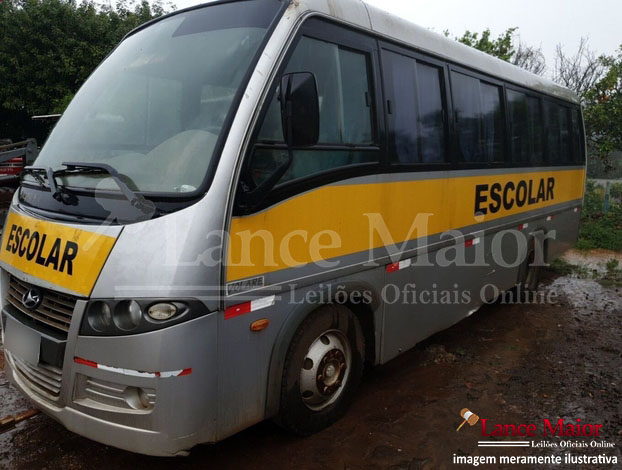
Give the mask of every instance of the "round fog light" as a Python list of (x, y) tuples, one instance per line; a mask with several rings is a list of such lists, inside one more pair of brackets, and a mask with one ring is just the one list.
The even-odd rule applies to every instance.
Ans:
[(100, 333), (105, 331), (112, 323), (112, 313), (108, 304), (101, 301), (96, 301), (90, 305), (87, 314), (87, 320), (91, 328), (95, 331)]
[(148, 410), (151, 406), (148, 395), (142, 388), (134, 387), (128, 387), (123, 391), (123, 396), (126, 402), (132, 409), (139, 410)]
[(152, 305), (148, 310), (149, 317), (155, 320), (160, 321), (167, 320), (175, 316), (177, 312), (177, 308), (174, 304), (170, 303), (160, 303)]
[(140, 323), (142, 316), (140, 305), (135, 300), (124, 300), (126, 301), (119, 302), (115, 308), (114, 316), (113, 319), (116, 326), (121, 330), (128, 331), (135, 329)]

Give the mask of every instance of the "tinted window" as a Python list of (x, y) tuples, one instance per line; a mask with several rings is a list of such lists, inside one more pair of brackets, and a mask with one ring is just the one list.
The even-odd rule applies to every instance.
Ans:
[(400, 163), (414, 163), (419, 162), (418, 119), (418, 109), (416, 87), (416, 63), (415, 59), (389, 52), (386, 57), (388, 64), (393, 96), (390, 102), (390, 115), (392, 139), (394, 147), (395, 160)]
[[(316, 76), (320, 106), (320, 148), (294, 150), (294, 161), (280, 183), (341, 167), (378, 161), (378, 153), (374, 146), (370, 150), (342, 149), (347, 146), (365, 147), (375, 145), (375, 136), (373, 130), (373, 97), (371, 86), (369, 55), (344, 48), (335, 44), (303, 36), (299, 42), (286, 67), (286, 73), (299, 72), (311, 72)], [(253, 184), (261, 184), (287, 157), (287, 151), (283, 146), (283, 137), (278, 93), (276, 91), (259, 132), (257, 146), (250, 162), (250, 174)]]
[(563, 162), (568, 163), (572, 161), (571, 148), (571, 132), (569, 114), (569, 109), (558, 105), (558, 110), (560, 126), (560, 160)]
[(572, 148), (573, 162), (583, 164), (584, 162), (584, 155), (583, 140), (582, 135), (583, 133), (581, 115), (581, 111), (578, 109), (573, 109), (571, 113), (572, 119), (572, 130), (573, 134), (572, 143)]
[(564, 163), (570, 163), (576, 158), (573, 154), (573, 140), (577, 137), (573, 137), (573, 132), (570, 110), (568, 107), (556, 103), (545, 101), (546, 131), (546, 137), (548, 156), (548, 161), (553, 164)]
[(460, 159), (466, 162), (475, 162), (482, 161), (482, 153), (480, 143), (480, 124), (481, 106), (479, 92), (479, 80), (459, 73), (453, 73), (452, 78), (452, 82), (453, 100), (455, 108), (456, 130), (458, 142), (458, 148)]
[(502, 107), (503, 91), (501, 87), (481, 82), (480, 89), (482, 108), (482, 116), (481, 114), (482, 126), (483, 161), (503, 161), (504, 157), (505, 123)]
[(453, 73), (452, 80), (452, 88), (455, 108), (456, 128), (458, 140), (458, 149), (462, 160), (468, 162), (483, 162), (504, 161), (505, 122), (503, 108), (503, 88), (460, 73)]
[(512, 157), (515, 162), (529, 162), (529, 131), (528, 120), (527, 97), (525, 94), (508, 90), (507, 95), (508, 108), (510, 121), (510, 137)]
[(543, 137), (542, 133), (543, 129), (542, 124), (542, 116), (540, 99), (535, 97), (529, 96), (527, 99), (528, 125), (529, 141), (529, 147), (532, 162), (541, 163), (543, 160)]
[(396, 53), (385, 51), (385, 60), (390, 86), (389, 115), (392, 149), (392, 159), (399, 163), (436, 163), (445, 161), (445, 127), (443, 115), (444, 106), (441, 69)]
[(542, 162), (542, 135), (540, 107), (538, 98), (532, 97), (520, 92), (508, 90), (507, 97), (511, 134), (511, 148), (513, 161), (527, 163), (532, 161), (537, 162)]
[(419, 103), (420, 138), (422, 157), (423, 163), (443, 162), (445, 154), (445, 140), (444, 105), (442, 81), (442, 70), (436, 67), (419, 62), (417, 64), (417, 72)]
[(551, 163), (559, 163), (561, 156), (560, 133), (560, 127), (559, 110), (557, 104), (551, 102), (545, 101), (545, 115), (546, 123), (545, 127), (546, 131), (547, 153), (548, 161)]

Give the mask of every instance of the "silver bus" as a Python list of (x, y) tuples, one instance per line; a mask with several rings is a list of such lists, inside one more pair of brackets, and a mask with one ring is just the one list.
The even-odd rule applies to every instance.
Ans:
[(39, 408), (75, 433), (112, 446), (150, 455), (182, 455), (198, 443), (214, 443), (267, 418), (297, 434), (305, 436), (328, 426), (345, 414), (366, 366), (383, 364), (436, 332), (453, 325), (504, 292), (534, 292), (541, 266), (574, 244), (578, 234), (585, 175), (585, 141), (579, 100), (570, 90), (355, 0), (243, 0), (214, 2), (170, 14), (139, 27), (120, 43), (83, 85), (52, 132), (33, 166), (26, 169), (5, 223), (0, 250), (3, 343), (9, 380)]

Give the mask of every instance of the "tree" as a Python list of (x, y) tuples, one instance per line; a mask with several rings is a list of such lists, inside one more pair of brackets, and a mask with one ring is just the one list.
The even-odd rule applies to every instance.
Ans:
[[(491, 39), (491, 30), (487, 29), (481, 33), (476, 32), (472, 32), (468, 30), (460, 37), (454, 38), (459, 42), (466, 45), (509, 62), (516, 52), (513, 42), (513, 36), (518, 28), (514, 27), (507, 30), (495, 39)], [(445, 30), (445, 35), (449, 37), (449, 32)]]
[(584, 106), (584, 118), (586, 130), (586, 134), (591, 152), (604, 163), (605, 167), (610, 169), (611, 165), (609, 158), (613, 151), (622, 151), (622, 44), (616, 56), (599, 58), (599, 65), (604, 71), (600, 74), (600, 78), (583, 94)]
[(532, 46), (528, 46), (520, 42), (513, 56), (510, 61), (511, 63), (537, 75), (544, 75), (547, 68), (545, 57), (540, 47), (536, 48)]
[[(456, 41), (474, 48), (520, 67), (538, 75), (543, 75), (546, 70), (546, 62), (543, 54), (541, 48), (528, 46), (519, 41), (518, 47), (515, 43), (515, 39), (518, 28), (514, 27), (508, 29), (496, 38), (492, 38), (492, 34), (490, 29), (485, 29), (482, 33), (467, 31), (460, 37), (455, 37)], [(449, 31), (444, 31), (445, 36), (450, 36)]]
[(586, 38), (581, 38), (577, 52), (573, 55), (568, 55), (564, 50), (562, 45), (557, 45), (556, 52), (555, 67), (552, 78), (556, 82), (576, 92), (583, 100), (589, 91), (593, 89), (596, 84), (603, 76), (606, 70), (606, 66), (601, 57), (588, 48), (588, 42)]

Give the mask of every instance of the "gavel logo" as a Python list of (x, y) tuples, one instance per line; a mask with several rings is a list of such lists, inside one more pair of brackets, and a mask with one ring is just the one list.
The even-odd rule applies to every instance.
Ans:
[(479, 420), (479, 416), (473, 413), (469, 410), (469, 409), (465, 408), (460, 411), (460, 413), (461, 417), (465, 419), (464, 420), (457, 429), (456, 432), (458, 432), (464, 424), (468, 422), (468, 423), (471, 427), (475, 425)]

